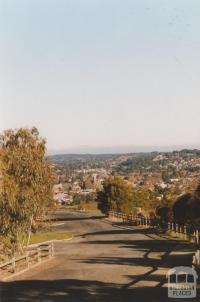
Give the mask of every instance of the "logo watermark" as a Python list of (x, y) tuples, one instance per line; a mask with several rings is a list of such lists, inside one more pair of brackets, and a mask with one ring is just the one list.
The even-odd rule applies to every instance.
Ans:
[(182, 267), (175, 267), (169, 270), (167, 274), (168, 284), (168, 297), (171, 298), (195, 298), (197, 294), (197, 289), (196, 291), (197, 285), (197, 279), (198, 277), (196, 271), (190, 267), (180, 266)]

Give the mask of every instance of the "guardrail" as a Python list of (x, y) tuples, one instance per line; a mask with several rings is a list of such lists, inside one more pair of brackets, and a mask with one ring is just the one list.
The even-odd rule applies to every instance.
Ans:
[(25, 255), (15, 258), (9, 261), (2, 264), (0, 264), (0, 280), (4, 281), (12, 277), (22, 273), (38, 265), (46, 260), (47, 260), (54, 256), (54, 246), (53, 241), (49, 241), (51, 242), (41, 244), (37, 246), (31, 250), (27, 251)]

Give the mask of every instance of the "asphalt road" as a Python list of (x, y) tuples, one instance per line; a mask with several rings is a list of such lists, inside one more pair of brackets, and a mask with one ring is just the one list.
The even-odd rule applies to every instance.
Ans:
[[(56, 229), (62, 231), (71, 231), (74, 235), (74, 239), (67, 242), (59, 242), (55, 243), (55, 255), (54, 259), (47, 262), (36, 268), (21, 275), (10, 281), (1, 284), (1, 292), (0, 297), (2, 302), (19, 301), (41, 302), (53, 301), (57, 302), (102, 301), (106, 302), (137, 301), (180, 301), (180, 299), (175, 300), (167, 298), (166, 278), (165, 275), (169, 268), (182, 265), (191, 265), (192, 257), (194, 250), (189, 243), (171, 241), (165, 239), (151, 230), (147, 230), (127, 229), (116, 226), (102, 218), (73, 213), (61, 213), (56, 215), (57, 223)], [(198, 298), (193, 300), (197, 302)]]

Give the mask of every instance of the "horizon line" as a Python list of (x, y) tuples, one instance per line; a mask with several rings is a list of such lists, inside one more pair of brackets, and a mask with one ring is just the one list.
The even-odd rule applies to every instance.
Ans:
[(166, 145), (152, 146), (154, 145), (148, 146), (149, 145), (143, 146), (101, 146), (103, 147), (95, 146), (81, 146), (72, 148), (60, 149), (55, 149), (47, 148), (47, 152), (46, 152), (48, 156), (55, 155), (66, 155), (64, 154), (72, 155), (97, 154), (95, 155), (102, 154), (128, 154), (141, 153), (162, 152), (167, 152), (180, 151), (185, 149), (190, 150), (200, 150), (200, 144), (183, 144), (179, 145)]

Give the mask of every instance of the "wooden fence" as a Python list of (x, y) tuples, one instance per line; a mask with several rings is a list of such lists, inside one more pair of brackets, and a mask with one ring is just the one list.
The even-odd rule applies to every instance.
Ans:
[(194, 269), (200, 270), (200, 248), (199, 251), (198, 249), (193, 257), (193, 261), (192, 264)]
[[(199, 230), (192, 230), (189, 226), (185, 225), (180, 225), (176, 223), (172, 222), (169, 222), (164, 224), (165, 226), (165, 230), (169, 232), (173, 235), (178, 237), (182, 237), (183, 239), (188, 240), (195, 243), (199, 246), (200, 240), (200, 234)], [(109, 216), (114, 218), (121, 219), (123, 222), (128, 223), (132, 225), (138, 225), (145, 226), (156, 227), (160, 226), (160, 222), (156, 219), (148, 217), (141, 216), (127, 215), (123, 213), (116, 212), (110, 211)]]
[[(196, 268), (200, 269), (200, 251), (199, 247), (200, 241), (200, 234), (199, 229), (195, 230), (190, 227), (186, 225), (180, 225), (176, 223), (172, 222), (167, 222), (169, 223), (165, 223), (165, 231), (169, 232), (172, 236), (174, 236), (182, 238), (198, 245), (198, 249), (193, 258), (193, 266)], [(118, 219), (124, 222), (133, 225), (138, 225), (150, 227), (156, 227), (160, 226), (160, 222), (158, 220), (148, 217), (129, 215), (122, 213), (110, 211), (108, 215), (112, 218)]]
[(22, 273), (28, 270), (29, 269), (34, 267), (38, 265), (44, 261), (54, 256), (54, 247), (53, 240), (49, 242), (44, 244), (41, 244), (27, 251), (25, 255), (15, 258), (5, 263), (1, 264), (0, 265), (0, 280), (6, 280), (14, 276)]

